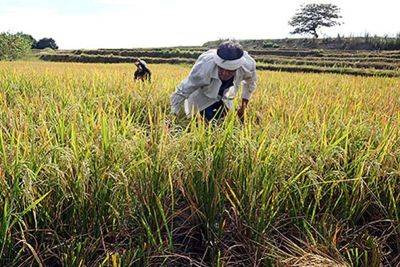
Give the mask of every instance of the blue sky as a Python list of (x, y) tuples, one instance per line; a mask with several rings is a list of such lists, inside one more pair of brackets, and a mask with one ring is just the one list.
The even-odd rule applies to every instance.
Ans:
[(273, 1), (259, 0), (221, 0), (217, 1), (211, 0), (196, 1), (182, 0), (144, 0), (140, 1), (120, 0), (71, 0), (67, 1), (55, 0), (0, 0), (0, 31), (7, 31), (14, 32), (21, 31), (31, 34), (37, 39), (45, 37), (53, 37), (61, 48), (67, 49), (78, 48), (106, 48), (151, 47), (183, 45), (200, 45), (206, 41), (221, 38), (233, 38), (240, 39), (281, 38), (290, 37), (290, 28), (287, 23), (289, 19), (301, 4), (317, 2), (338, 4), (342, 9), (344, 25), (321, 31), (323, 35), (335, 37), (338, 33), (348, 35), (362, 35), (367, 32), (382, 35), (386, 34), (393, 35), (400, 32), (400, 19), (398, 19), (400, 0), (382, 0), (378, 2), (370, 0), (334, 0), (330, 1), (286, 0)]

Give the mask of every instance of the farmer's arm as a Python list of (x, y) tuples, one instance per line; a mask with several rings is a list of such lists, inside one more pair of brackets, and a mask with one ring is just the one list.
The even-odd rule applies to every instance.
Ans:
[(204, 67), (201, 58), (195, 64), (192, 69), (188, 77), (181, 82), (177, 87), (175, 92), (171, 96), (171, 111), (174, 115), (178, 113), (182, 105), (184, 100), (186, 99), (196, 90), (207, 84), (207, 76), (204, 71)]
[(176, 115), (179, 111), (182, 105), (183, 101), (189, 97), (193, 92), (202, 86), (201, 79), (202, 78), (190, 75), (185, 79), (177, 86), (176, 90), (172, 95), (170, 101), (171, 99), (171, 112)]

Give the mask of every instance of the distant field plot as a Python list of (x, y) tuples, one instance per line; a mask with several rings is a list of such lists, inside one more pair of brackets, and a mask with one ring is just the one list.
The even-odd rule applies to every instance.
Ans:
[[(364, 77), (346, 75), (258, 71), (259, 81), (243, 125), (231, 112), (223, 123), (207, 126), (200, 120), (170, 115), (169, 97), (176, 86), (191, 70), (187, 65), (149, 64), (153, 74), (152, 83), (133, 82), (134, 65), (130, 64), (92, 64), (40, 62), (0, 62), (0, 266), (7, 266), (155, 266), (299, 266), (396, 266), (400, 259), (400, 78)], [(310, 62), (329, 62), (316, 67), (315, 63), (295, 66), (316, 68), (349, 67), (340, 65), (340, 60), (318, 61), (318, 55), (310, 55)], [(291, 62), (285, 62), (274, 55), (276, 62), (269, 62), (272, 67), (301, 60), (297, 57)], [(392, 57), (386, 54), (374, 53), (373, 59)], [(66, 55), (83, 57), (83, 52)], [(352, 59), (361, 55), (350, 54)]]
[[(260, 69), (267, 70), (295, 72), (333, 73), (366, 76), (400, 77), (400, 52), (396, 51), (384, 51), (380, 52), (372, 51), (352, 51), (330, 50), (280, 49), (264, 49), (260, 50), (249, 50), (249, 52), (256, 60)], [(128, 63), (139, 57), (150, 63), (185, 64), (191, 64), (207, 49), (204, 47), (182, 47), (180, 48), (129, 49), (113, 49), (81, 50), (61, 51), (57, 53), (44, 54), (39, 57), (43, 60), (61, 62), (104, 63)]]

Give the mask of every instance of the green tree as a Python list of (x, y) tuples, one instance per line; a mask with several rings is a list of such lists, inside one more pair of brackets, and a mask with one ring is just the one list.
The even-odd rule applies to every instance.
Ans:
[(4, 33), (0, 33), (0, 60), (15, 60), (23, 57), (30, 53), (31, 49), (31, 44), (28, 39), (27, 39), (23, 37), (19, 34), (13, 34), (6, 32), (2, 32)]
[(37, 43), (36, 39), (31, 35), (30, 34), (26, 34), (22, 32), (19, 32), (16, 34), (28, 40), (31, 44), (31, 48), (35, 48), (35, 47)]
[(37, 43), (35, 47), (37, 49), (46, 49), (44, 48), (58, 49), (58, 47), (54, 39), (52, 38), (41, 38)]
[(289, 22), (290, 26), (295, 27), (291, 34), (310, 34), (317, 38), (319, 37), (317, 30), (322, 27), (331, 27), (342, 23), (338, 21), (343, 17), (340, 14), (340, 8), (335, 5), (331, 4), (308, 4), (301, 7), (299, 11), (293, 16)]

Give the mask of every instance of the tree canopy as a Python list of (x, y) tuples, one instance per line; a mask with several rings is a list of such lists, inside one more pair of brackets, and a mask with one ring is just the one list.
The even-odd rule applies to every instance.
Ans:
[(19, 33), (15, 33), (19, 36), (26, 39), (31, 45), (31, 48), (35, 48), (37, 42), (35, 38), (32, 35), (21, 32), (17, 32)]
[(2, 33), (0, 33), (0, 60), (14, 60), (19, 59), (27, 55), (31, 50), (31, 42), (26, 37), (22, 36), (18, 33), (17, 34), (13, 34), (6, 32)]
[(338, 21), (343, 17), (340, 14), (340, 9), (338, 6), (331, 4), (308, 4), (301, 7), (299, 11), (293, 16), (289, 22), (290, 26), (295, 27), (291, 34), (310, 34), (317, 39), (319, 36), (318, 29), (322, 27), (331, 27), (342, 23)]
[(44, 48), (58, 49), (58, 47), (54, 39), (52, 38), (43, 38), (38, 41), (37, 42), (35, 48), (38, 49), (46, 49)]

